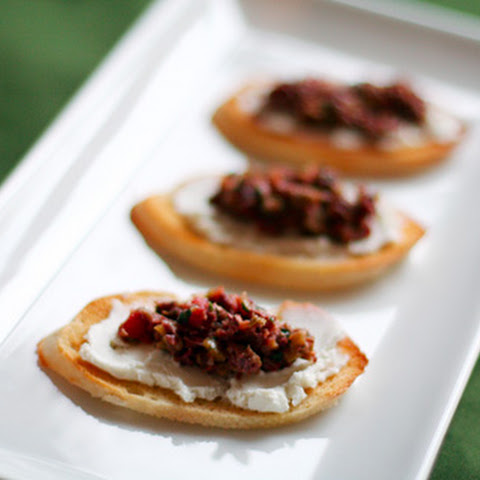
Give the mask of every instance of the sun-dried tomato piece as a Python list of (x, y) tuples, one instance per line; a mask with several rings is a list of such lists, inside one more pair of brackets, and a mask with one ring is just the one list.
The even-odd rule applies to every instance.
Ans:
[(131, 313), (127, 319), (121, 326), (119, 330), (119, 335), (122, 339), (133, 342), (148, 343), (153, 341), (152, 337), (154, 325), (154, 315), (146, 310), (137, 309), (131, 312)]

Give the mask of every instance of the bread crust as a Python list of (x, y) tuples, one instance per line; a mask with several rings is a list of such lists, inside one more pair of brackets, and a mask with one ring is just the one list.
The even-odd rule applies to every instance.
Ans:
[(190, 228), (185, 220), (174, 208), (171, 195), (158, 195), (150, 197), (136, 205), (131, 212), (131, 219), (143, 236), (148, 245), (160, 255), (168, 253), (197, 268), (239, 280), (275, 287), (286, 288), (307, 291), (321, 291), (345, 288), (366, 282), (375, 278), (402, 259), (413, 246), (424, 234), (424, 228), (401, 213), (403, 226), (401, 242), (387, 244), (375, 253), (359, 256), (348, 256), (343, 259), (334, 261), (303, 257), (258, 252), (215, 243), (197, 233)]
[(363, 371), (368, 362), (365, 356), (347, 336), (338, 343), (339, 348), (349, 356), (349, 361), (338, 373), (317, 386), (302, 403), (285, 413), (265, 413), (246, 410), (234, 406), (225, 400), (210, 401), (199, 399), (187, 404), (171, 391), (158, 387), (153, 387), (133, 381), (120, 380), (81, 359), (79, 351), (89, 327), (109, 316), (113, 298), (129, 304), (143, 299), (173, 297), (173, 295), (159, 292), (139, 292), (134, 294), (109, 296), (92, 301), (66, 326), (41, 340), (38, 344), (37, 351), (40, 364), (54, 371), (70, 382), (102, 400), (150, 415), (182, 422), (231, 429), (251, 429), (276, 427), (300, 421), (333, 405), (337, 400)]
[(405, 147), (389, 150), (380, 149), (370, 145), (355, 149), (340, 149), (330, 142), (319, 137), (294, 132), (290, 134), (275, 132), (263, 127), (253, 116), (239, 107), (239, 96), (246, 90), (243, 89), (219, 107), (214, 114), (212, 120), (216, 127), (231, 144), (255, 159), (273, 162), (281, 162), (295, 166), (301, 166), (307, 164), (316, 164), (331, 167), (348, 174), (375, 176), (401, 176), (415, 173), (441, 162), (463, 138), (466, 128), (462, 127), (461, 132), (454, 141), (442, 143), (432, 141), (419, 147)]

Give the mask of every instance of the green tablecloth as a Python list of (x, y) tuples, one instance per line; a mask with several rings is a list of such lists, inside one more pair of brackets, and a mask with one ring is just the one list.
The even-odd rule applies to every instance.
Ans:
[[(84, 80), (150, 0), (0, 0), (0, 104), (0, 181), (4, 178)], [(480, 479), (480, 432), (479, 428), (480, 412), (480, 362), (476, 367), (446, 437), (431, 477), (433, 480), (448, 479)], [(427, 3), (435, 3), (467, 12), (480, 15), (480, 0), (422, 0)]]
[[(420, 3), (429, 3), (435, 5), (449, 8), (457, 10), (466, 13), (476, 15), (480, 15), (480, 2), (477, 0), (416, 0)], [(415, 0), (411, 0), (414, 4)]]

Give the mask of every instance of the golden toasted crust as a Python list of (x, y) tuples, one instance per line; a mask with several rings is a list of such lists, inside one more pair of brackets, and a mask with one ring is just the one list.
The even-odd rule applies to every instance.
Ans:
[(410, 249), (424, 234), (423, 228), (403, 214), (403, 227), (401, 242), (388, 244), (375, 253), (359, 256), (346, 256), (340, 260), (329, 260), (274, 254), (261, 253), (212, 242), (192, 230), (182, 216), (176, 212), (168, 195), (159, 195), (148, 198), (135, 206), (131, 212), (132, 220), (144, 237), (147, 243), (159, 254), (168, 253), (200, 269), (244, 281), (271, 286), (310, 291), (330, 290), (348, 287), (374, 279), (388, 268), (402, 259)]
[(378, 176), (398, 176), (412, 174), (438, 163), (449, 154), (452, 149), (459, 143), (465, 132), (465, 126), (455, 141), (442, 143), (431, 142), (419, 147), (406, 147), (390, 150), (385, 150), (366, 145), (361, 148), (347, 150), (338, 148), (329, 141), (310, 135), (304, 135), (298, 132), (290, 134), (277, 133), (264, 127), (253, 116), (239, 107), (238, 99), (243, 90), (219, 107), (213, 115), (213, 123), (226, 139), (236, 147), (252, 157), (261, 160), (287, 163), (293, 165), (318, 164), (336, 168), (348, 174)]
[(174, 297), (170, 294), (150, 292), (140, 292), (129, 295), (116, 295), (97, 299), (86, 306), (74, 319), (71, 323), (40, 341), (37, 348), (40, 364), (51, 369), (76, 385), (102, 400), (140, 412), (155, 416), (188, 423), (200, 424), (206, 426), (236, 429), (271, 428), (300, 421), (333, 405), (340, 395), (346, 391), (358, 375), (362, 373), (368, 362), (365, 356), (349, 338), (345, 338), (338, 343), (342, 351), (349, 356), (349, 361), (338, 373), (313, 389), (302, 403), (285, 413), (262, 413), (240, 409), (223, 400), (208, 401), (200, 399), (187, 404), (171, 391), (158, 387), (152, 387), (133, 381), (120, 380), (80, 359), (79, 350), (89, 328), (109, 315), (113, 298), (126, 303), (131, 303), (140, 299)]

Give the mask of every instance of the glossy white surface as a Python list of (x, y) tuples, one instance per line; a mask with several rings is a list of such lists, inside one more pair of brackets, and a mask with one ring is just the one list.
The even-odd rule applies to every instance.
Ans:
[[(476, 207), (479, 201), (480, 157), (479, 44), (323, 2), (275, 2), (271, 0), (231, 1), (178, 1), (155, 7), (73, 105), (46, 137), (37, 155), (46, 155), (44, 165), (34, 158), (0, 196), (0, 220), (4, 237), (0, 254), (1, 310), (0, 339), (11, 333), (0, 346), (0, 476), (10, 478), (191, 478), (253, 478), (400, 479), (425, 478), (480, 346), (479, 286), (480, 276), (480, 224)], [(164, 262), (148, 249), (127, 218), (132, 204), (153, 192), (167, 190), (190, 175), (242, 168), (244, 159), (219, 138), (209, 123), (210, 112), (221, 99), (252, 75), (280, 73), (298, 74), (316, 71), (350, 80), (408, 72), (418, 86), (441, 105), (466, 118), (472, 124), (467, 140), (448, 162), (417, 177), (375, 183), (390, 198), (429, 228), (427, 235), (402, 265), (376, 283), (354, 291), (330, 295), (302, 295), (291, 292), (275, 292), (225, 281), (188, 268), (173, 261)], [(226, 432), (157, 420), (102, 403), (38, 367), (34, 348), (38, 339), (64, 324), (92, 298), (115, 292), (157, 288), (185, 295), (221, 283), (232, 289), (246, 289), (259, 302), (274, 306), (286, 297), (320, 303), (338, 317), (344, 327), (372, 360), (367, 370), (336, 408), (298, 425), (266, 432)], [(129, 84), (113, 98), (108, 96), (119, 77)], [(111, 101), (100, 114), (100, 98)], [(157, 27), (166, 15), (169, 22)]]

